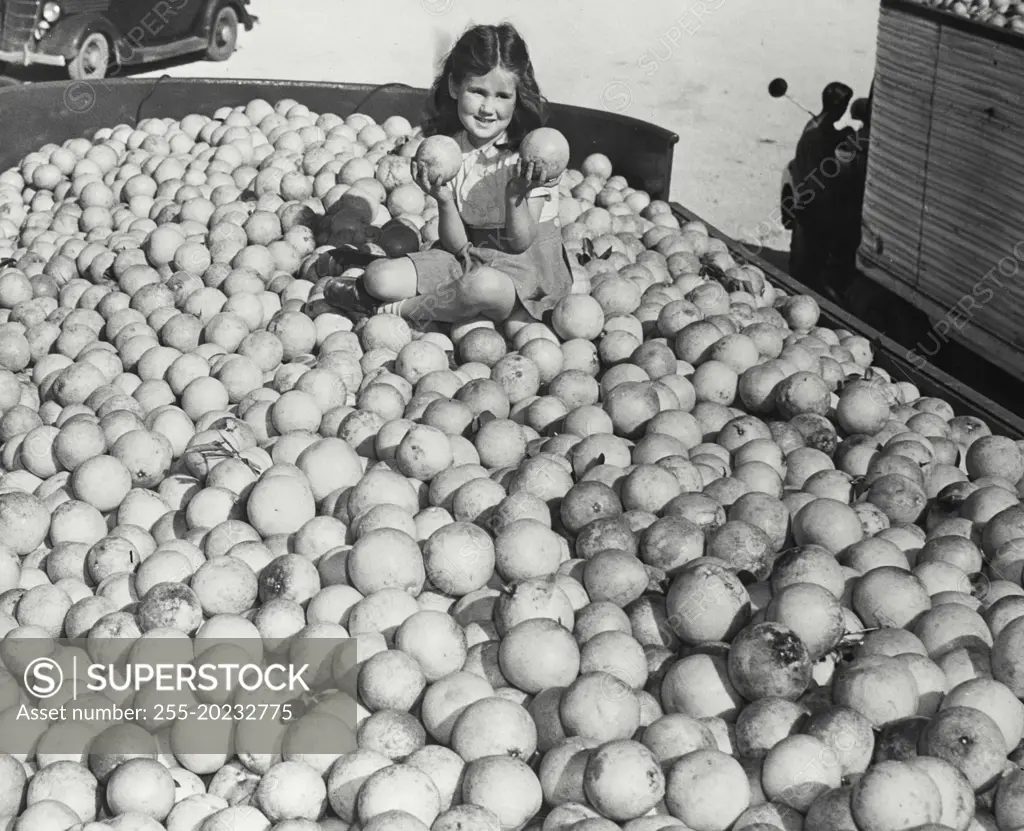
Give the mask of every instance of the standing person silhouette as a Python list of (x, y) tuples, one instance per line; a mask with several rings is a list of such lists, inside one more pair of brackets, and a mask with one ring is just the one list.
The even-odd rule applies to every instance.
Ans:
[(848, 203), (848, 172), (854, 157), (851, 141), (856, 135), (851, 127), (838, 128), (837, 124), (846, 113), (853, 95), (852, 88), (840, 82), (831, 82), (822, 91), (822, 110), (809, 120), (797, 144), (794, 167), (795, 203), (792, 208), (794, 224), (790, 263), (792, 277), (811, 288), (824, 290), (834, 297), (830, 272), (835, 268), (842, 244), (842, 229), (844, 208)]

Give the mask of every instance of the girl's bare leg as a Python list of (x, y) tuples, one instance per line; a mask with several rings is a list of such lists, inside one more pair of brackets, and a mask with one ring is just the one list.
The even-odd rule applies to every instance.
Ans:
[[(443, 284), (429, 294), (416, 294), (417, 276), (415, 267), (411, 259), (404, 257), (395, 259), (380, 259), (369, 264), (358, 282), (366, 296), (412, 323), (425, 322), (458, 323), (482, 316), (498, 321), (505, 320), (511, 315), (516, 303), (516, 291), (511, 279), (501, 273), (490, 269), (474, 272), (470, 279), (461, 277)], [(337, 306), (352, 305), (352, 299), (341, 297), (340, 289), (334, 293), (329, 286), (324, 295)]]
[(373, 315), (381, 305), (403, 300), (415, 296), (417, 279), (414, 265), (408, 257), (395, 259), (381, 259), (368, 263), (363, 274), (358, 277), (344, 277), (332, 278), (324, 288), (324, 297), (332, 306), (362, 315)]
[(443, 284), (431, 294), (418, 295), (402, 301), (396, 310), (403, 318), (411, 322), (427, 322), (460, 323), (482, 316), (497, 321), (506, 319), (511, 315), (516, 303), (516, 291), (511, 279), (499, 272), (490, 269), (474, 273), (468, 278), (462, 278)]
[(394, 259), (380, 259), (368, 264), (361, 279), (367, 293), (384, 303), (413, 298), (416, 294), (417, 276), (414, 264), (407, 256)]

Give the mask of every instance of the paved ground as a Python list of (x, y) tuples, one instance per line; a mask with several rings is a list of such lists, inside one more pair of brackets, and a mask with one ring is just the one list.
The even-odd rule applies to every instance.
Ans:
[(568, 0), (363, 0), (251, 0), (261, 22), (253, 32), (241, 34), (239, 51), (227, 63), (180, 63), (143, 74), (251, 78), (281, 78), (378, 83), (397, 81), (425, 87), (432, 80), (438, 56), (468, 24), (512, 20), (529, 42), (542, 91), (550, 100), (615, 111), (659, 124), (679, 134), (671, 195), (731, 235), (778, 249), (788, 249), (787, 235), (766, 220), (777, 206), (779, 178), (807, 116), (789, 102), (769, 98), (765, 87), (774, 76), (787, 77), (793, 97), (816, 109), (822, 88), (829, 80), (844, 80), (860, 95), (867, 92), (874, 64), (877, 3), (867, 0), (673, 0), (632, 0), (628, 2)]

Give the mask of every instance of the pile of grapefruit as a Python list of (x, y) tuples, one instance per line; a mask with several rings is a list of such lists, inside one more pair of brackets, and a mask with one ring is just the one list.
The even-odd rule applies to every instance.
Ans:
[[(397, 256), (437, 240), (437, 205), (414, 184), (410, 167), (422, 139), (405, 119), (314, 113), (296, 101), (256, 101), (214, 113), (120, 125), (32, 153), (0, 181), (0, 423), (0, 744), (17, 734), (25, 752), (0, 753), (0, 828), (15, 831), (511, 831), (995, 831), (1024, 829), (1024, 489), (1024, 446), (878, 368), (865, 338), (825, 327), (812, 297), (788, 296), (696, 222), (680, 222), (667, 204), (631, 187), (600, 154), (563, 173), (560, 225), (583, 289), (561, 300), (546, 323), (520, 317), (442, 327), (381, 315), (355, 322), (323, 301), (323, 285), (339, 270), (327, 252), (345, 243)], [(268, 655), (305, 655), (318, 638), (355, 638), (357, 665), (350, 698), (331, 655), (314, 664), (319, 690), (272, 754), (246, 751), (242, 726), (227, 724), (224, 753), (190, 753), (188, 724), (153, 718), (75, 727), (52, 717), (26, 724), (17, 712), (42, 704), (19, 682), (27, 657), (68, 658), (60, 638), (87, 638), (92, 661), (123, 659), (99, 648), (112, 639), (178, 638), (200, 658), (215, 640), (261, 641)], [(153, 698), (147, 688), (108, 701), (138, 708)], [(300, 740), (324, 737), (313, 755)]]
[(958, 17), (972, 20), (994, 27), (1008, 29), (1018, 33), (1024, 33), (1024, 6), (1017, 0), (916, 0), (922, 4), (948, 13)]

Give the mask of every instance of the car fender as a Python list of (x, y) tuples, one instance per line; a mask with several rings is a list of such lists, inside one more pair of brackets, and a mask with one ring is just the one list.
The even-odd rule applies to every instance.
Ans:
[(45, 53), (62, 55), (68, 61), (72, 60), (78, 53), (82, 43), (87, 35), (98, 32), (106, 35), (114, 47), (121, 37), (116, 27), (102, 13), (85, 13), (72, 16), (57, 22), (42, 40), (40, 45)]
[(217, 13), (225, 6), (230, 6), (238, 13), (239, 21), (247, 31), (251, 30), (258, 18), (248, 12), (248, 3), (243, 0), (208, 0), (203, 10), (197, 35), (201, 37), (208, 37)]

